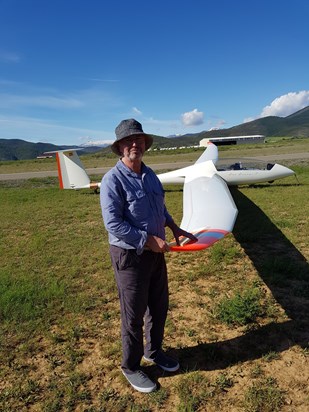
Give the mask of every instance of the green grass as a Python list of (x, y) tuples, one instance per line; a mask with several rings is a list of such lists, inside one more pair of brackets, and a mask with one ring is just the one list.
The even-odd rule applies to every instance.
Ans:
[[(181, 360), (182, 369), (179, 374), (165, 374), (153, 366), (146, 366), (146, 372), (161, 385), (158, 392), (144, 396), (132, 391), (119, 371), (121, 354), (118, 298), (108, 252), (107, 236), (103, 226), (98, 196), (88, 191), (59, 191), (56, 178), (3, 182), (0, 186), (0, 255), (0, 411), (26, 410), (55, 411), (157, 411), (161, 410), (192, 411), (206, 410), (213, 411), (262, 411), (279, 410), (286, 411), (285, 398), (293, 399), (296, 377), (300, 388), (307, 383), (308, 341), (308, 242), (309, 224), (307, 216), (308, 204), (309, 166), (296, 166), (301, 185), (296, 184), (292, 177), (271, 185), (263, 184), (232, 190), (239, 211), (234, 232), (207, 251), (192, 253), (167, 254), (170, 284), (170, 308), (166, 330), (165, 348)], [(166, 195), (167, 206), (177, 221), (181, 220), (182, 192), (178, 186), (169, 186)], [(280, 362), (303, 366), (302, 376), (289, 375), (289, 368), (278, 366)], [(303, 397), (297, 398), (299, 408), (308, 409), (309, 392), (303, 388)], [(274, 372), (270, 378), (268, 372), (274, 366)], [(246, 378), (246, 392), (243, 387)]]
[(263, 315), (264, 313), (263, 307), (261, 301), (262, 298), (260, 289), (256, 287), (250, 287), (241, 292), (237, 292), (231, 297), (224, 297), (219, 303), (216, 309), (216, 315), (219, 320), (230, 325), (245, 325), (255, 321), (257, 317)]
[[(308, 152), (309, 142), (309, 138), (268, 138), (266, 144), (248, 144), (229, 146), (219, 146), (219, 158), (251, 157), (267, 155), (293, 153), (299, 153)], [(205, 148), (190, 148), (188, 149), (181, 149), (169, 151), (154, 151), (146, 153), (144, 157), (146, 164), (187, 162), (192, 163), (199, 157)], [(0, 173), (18, 173), (34, 171), (56, 171), (57, 167), (55, 159), (33, 159), (31, 160), (9, 161), (0, 161)], [(81, 160), (86, 168), (112, 167), (117, 162), (117, 157), (113, 154), (109, 154), (95, 153), (81, 156)], [(293, 165), (298, 163), (292, 162)]]
[(255, 383), (246, 391), (245, 396), (244, 408), (245, 412), (280, 412), (284, 404), (284, 393), (278, 386), (276, 380), (270, 377), (266, 379), (261, 380)]
[(206, 406), (207, 400), (210, 396), (210, 388), (211, 386), (209, 381), (202, 373), (198, 372), (194, 372), (180, 379), (176, 388), (179, 395), (179, 404), (177, 410), (179, 412), (191, 412), (199, 410)]
[(211, 408), (210, 410), (221, 410), (221, 404), (220, 399), (234, 384), (233, 379), (230, 378), (226, 372), (217, 374), (213, 380), (208, 379), (205, 375), (199, 371), (195, 371), (186, 374), (186, 375), (180, 378), (176, 386), (176, 389), (179, 396), (179, 402), (177, 408), (177, 412), (190, 412), (207, 410)]
[[(1, 203), (2, 219), (1, 229), (4, 235), (1, 240), (1, 255), (5, 257), (1, 269), (0, 285), (3, 292), (0, 296), (0, 318), (4, 321), (14, 321), (21, 324), (25, 321), (36, 321), (41, 319), (44, 312), (44, 323), (53, 318), (55, 312), (59, 315), (59, 308), (76, 312), (80, 312), (95, 304), (95, 298), (87, 295), (82, 286), (77, 294), (73, 294), (83, 284), (89, 284), (94, 281), (91, 275), (100, 267), (107, 264), (107, 256), (105, 260), (98, 252), (98, 248), (102, 247), (102, 237), (103, 227), (99, 207), (98, 197), (91, 194), (82, 194), (76, 197), (76, 193), (70, 192), (60, 192), (57, 188), (49, 189), (20, 189), (2, 189)], [(112, 272), (108, 267), (105, 282), (113, 284)], [(84, 196), (90, 196), (94, 203), (84, 204)]]

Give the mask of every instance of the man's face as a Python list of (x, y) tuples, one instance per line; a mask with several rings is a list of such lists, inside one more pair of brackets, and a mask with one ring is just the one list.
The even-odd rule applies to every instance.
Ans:
[(124, 157), (131, 161), (141, 160), (142, 157), (145, 151), (145, 140), (144, 136), (140, 136), (138, 135), (136, 136), (131, 136), (127, 138), (123, 139), (119, 142), (119, 149), (123, 156)]

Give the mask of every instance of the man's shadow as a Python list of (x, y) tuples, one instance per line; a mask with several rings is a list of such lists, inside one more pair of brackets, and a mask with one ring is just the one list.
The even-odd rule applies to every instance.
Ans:
[[(237, 189), (235, 188), (231, 192), (239, 212), (238, 218), (233, 231), (235, 237), (251, 260), (264, 283), (269, 287), (275, 300), (284, 310), (288, 321), (278, 323), (273, 322), (263, 326), (255, 326), (241, 336), (229, 340), (219, 341), (212, 343), (200, 343), (195, 346), (175, 349), (169, 353), (179, 359), (183, 370), (212, 370), (223, 369), (239, 362), (257, 359), (272, 352), (281, 352), (295, 345), (305, 348), (309, 346), (309, 266), (305, 258), (271, 221), (260, 208)], [(267, 191), (267, 186), (262, 189)]]

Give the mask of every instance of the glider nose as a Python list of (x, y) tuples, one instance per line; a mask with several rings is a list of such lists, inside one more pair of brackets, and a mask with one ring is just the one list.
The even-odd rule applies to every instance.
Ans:
[(280, 164), (275, 164), (276, 172), (277, 170), (280, 174), (280, 178), (282, 177), (286, 177), (290, 176), (295, 175), (295, 172), (287, 167), (286, 166), (278, 165)]

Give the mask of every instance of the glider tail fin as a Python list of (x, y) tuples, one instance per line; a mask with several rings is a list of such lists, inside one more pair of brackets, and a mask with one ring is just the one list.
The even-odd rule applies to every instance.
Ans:
[(76, 149), (66, 149), (68, 150), (63, 150), (45, 153), (55, 153), (57, 162), (59, 183), (61, 189), (73, 189), (90, 188), (90, 179), (78, 155)]
[(216, 164), (218, 160), (218, 147), (214, 144), (210, 142), (208, 142), (206, 148), (200, 157), (197, 159), (196, 164), (211, 160), (212, 160), (214, 164)]

